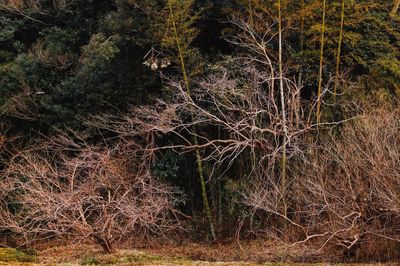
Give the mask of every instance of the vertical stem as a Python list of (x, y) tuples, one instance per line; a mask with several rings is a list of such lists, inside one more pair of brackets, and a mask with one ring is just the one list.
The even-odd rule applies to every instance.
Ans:
[(345, 0), (342, 0), (341, 10), (341, 14), (340, 31), (338, 45), (337, 51), (336, 66), (335, 80), (334, 89), (334, 93), (333, 95), (334, 99), (334, 103), (336, 103), (336, 99), (338, 84), (339, 75), (340, 65), (341, 50), (343, 38), (344, 19), (345, 15)]
[[(218, 223), (220, 228), (222, 225), (222, 215), (223, 217), (222, 209), (223, 211), (222, 204), (222, 189), (221, 174), (218, 167), (217, 176), (218, 176), (217, 183), (218, 204)], [(218, 139), (221, 139), (221, 128), (222, 127), (218, 126)]]
[(252, 0), (248, 0), (249, 17), (249, 25), (252, 26), (253, 24), (253, 13)]
[(281, 183), (283, 191), (282, 192), (284, 197), (286, 186), (286, 146), (288, 130), (287, 126), (286, 115), (286, 108), (284, 90), (283, 70), (282, 53), (282, 19), (281, 0), (278, 0), (278, 16), (279, 38), (279, 49), (278, 53), (279, 59), (279, 78), (280, 94), (282, 113), (282, 119), (284, 135), (283, 134), (282, 150), (283, 156), (282, 154), (281, 169)]
[[(302, 65), (300, 65), (299, 74), (297, 84), (298, 90), (298, 94), (296, 98), (296, 124), (297, 128), (299, 128), (300, 122), (300, 112), (301, 96), (300, 91), (302, 87), (302, 80), (303, 72)], [(303, 52), (304, 50), (304, 11), (305, 9), (304, 4), (304, 0), (301, 0), (301, 12), (300, 17), (301, 15), (300, 30), (300, 51)]]
[[(202, 162), (202, 158), (198, 146), (198, 141), (196, 133), (196, 128), (194, 128), (193, 140), (196, 147), (195, 151), (199, 177), (200, 179), (201, 187), (203, 202), (204, 210), (206, 214), (209, 223), (211, 235), (214, 241), (216, 238), (211, 212), (207, 194), (205, 181)], [(187, 74), (183, 53), (180, 42), (175, 21), (174, 16), (172, 5), (171, 1), (168, 1), (170, 14), (172, 22), (173, 29), (178, 51), (181, 65), (181, 68), (187, 93), (190, 97), (190, 91), (189, 80)], [(193, 121), (193, 114), (191, 114), (192, 118)]]
[(323, 0), (323, 13), (321, 29), (320, 51), (320, 56), (319, 75), (317, 99), (317, 126), (320, 122), (321, 118), (321, 96), (322, 92), (323, 72), (323, 67), (324, 51), (325, 31), (325, 27), (326, 7), (326, 0)]

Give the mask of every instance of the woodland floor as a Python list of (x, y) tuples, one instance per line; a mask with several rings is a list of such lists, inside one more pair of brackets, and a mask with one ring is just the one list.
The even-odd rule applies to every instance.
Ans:
[[(55, 265), (60, 266), (91, 265), (118, 265), (122, 266), (135, 265), (215, 265), (270, 265), (275, 266), (297, 265), (301, 266), (350, 265), (384, 265), (382, 264), (357, 264), (323, 263), (316, 264), (308, 263), (291, 263), (298, 261), (305, 251), (300, 249), (294, 252), (293, 249), (289, 253), (283, 249), (277, 251), (276, 247), (269, 247), (258, 242), (251, 242), (247, 243), (242, 243), (242, 249), (237, 245), (230, 244), (209, 246), (196, 244), (192, 244), (176, 246), (166, 246), (143, 249), (121, 249), (112, 254), (105, 254), (95, 247), (91, 245), (83, 245), (63, 246), (48, 248), (39, 251), (34, 255), (29, 255), (14, 249), (0, 248), (0, 265), (21, 266)], [(386, 265), (400, 265), (397, 263), (387, 263)], [(264, 263), (267, 261), (276, 261), (272, 263)], [(304, 261), (311, 258), (304, 257)]]

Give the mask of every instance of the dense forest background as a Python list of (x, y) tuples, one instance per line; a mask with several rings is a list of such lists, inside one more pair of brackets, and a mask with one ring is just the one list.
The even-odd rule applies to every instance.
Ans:
[(399, 1), (379, 0), (51, 0), (0, 0), (0, 215), (0, 233), (6, 245), (27, 245), (61, 236), (71, 240), (92, 240), (111, 253), (114, 244), (136, 237), (179, 239), (186, 238), (196, 241), (218, 241), (235, 238), (271, 238), (291, 245), (309, 243), (317, 252), (335, 247), (333, 256), (389, 258), (399, 255), (400, 177), (399, 117), (398, 104), (400, 89), (400, 32)]

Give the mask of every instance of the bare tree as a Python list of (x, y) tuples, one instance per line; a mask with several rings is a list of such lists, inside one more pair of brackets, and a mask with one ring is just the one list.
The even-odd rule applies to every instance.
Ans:
[[(316, 128), (312, 115), (317, 102), (311, 102), (311, 108), (299, 111), (298, 100), (299, 89), (295, 80), (285, 77), (283, 66), (281, 75), (278, 70), (280, 63), (274, 56), (274, 52), (268, 48), (271, 41), (275, 41), (276, 33), (273, 25), (268, 26), (266, 31), (261, 34), (255, 31), (248, 23), (241, 21), (232, 21), (240, 30), (237, 36), (232, 36), (227, 40), (243, 48), (243, 53), (233, 58), (228, 57), (225, 61), (213, 67), (208, 76), (197, 81), (190, 94), (186, 92), (183, 85), (178, 82), (172, 82), (172, 86), (177, 89), (175, 104), (178, 118), (193, 111), (193, 121), (185, 123), (182, 119), (176, 121), (174, 132), (187, 130), (194, 125), (211, 125), (221, 128), (225, 138), (221, 139), (213, 138), (205, 134), (197, 134), (199, 141), (199, 146), (207, 150), (209, 155), (204, 160), (214, 160), (218, 165), (226, 162), (229, 166), (237, 159), (239, 154), (245, 150), (249, 151), (258, 155), (257, 162), (262, 169), (270, 171), (277, 170), (276, 162), (281, 160), (284, 155), (284, 147), (286, 147), (288, 159), (298, 152), (303, 152), (300, 140), (305, 133)], [(328, 93), (328, 88), (324, 88), (322, 94)], [(277, 82), (283, 86), (276, 87)], [(264, 175), (270, 175), (266, 171)]]
[(399, 242), (398, 228), (399, 210), (399, 170), (398, 163), (400, 159), (398, 145), (399, 116), (398, 112), (380, 111), (376, 113), (371, 113), (366, 116), (344, 126), (341, 136), (333, 136), (324, 143), (319, 149), (318, 155), (310, 153), (292, 165), (293, 169), (291, 177), (294, 181), (290, 193), (293, 204), (290, 212), (286, 214), (279, 208), (278, 201), (279, 188), (271, 182), (258, 182), (253, 190), (245, 196), (245, 202), (257, 211), (261, 210), (279, 219), (286, 220), (290, 226), (289, 230), (282, 232), (278, 224), (267, 229), (269, 235), (290, 246), (301, 244), (310, 243), (318, 247), (314, 250), (318, 252), (329, 246), (343, 247), (344, 251), (357, 251), (364, 245), (372, 242), (380, 244), (379, 240)]
[[(283, 71), (283, 57), (282, 52), (283, 54), (282, 26), (282, 13), (281, 0), (278, 0), (278, 48), (279, 46), (278, 55), (279, 81), (280, 94), (283, 129), (284, 133), (283, 135), (282, 154), (282, 161), (281, 166), (282, 170), (281, 181), (281, 186), (286, 190), (286, 166), (287, 168), (286, 161), (286, 148), (287, 136), (288, 132), (286, 119), (287, 120), (285, 96), (284, 88)], [(283, 195), (283, 199), (285, 202), (285, 195)]]
[[(101, 246), (107, 252), (113, 252), (113, 244), (135, 235), (161, 235), (178, 228), (178, 223), (172, 219), (174, 213), (173, 202), (178, 199), (177, 191), (167, 185), (156, 180), (151, 176), (150, 167), (153, 155), (138, 145), (126, 147), (123, 143), (112, 147), (93, 146), (87, 143), (84, 136), (70, 131), (70, 136), (63, 134), (18, 153), (7, 165), (0, 183), (1, 191), (1, 229), (7, 229), (20, 236), (28, 243), (37, 240), (55, 237), (63, 237), (69, 240), (80, 240), (89, 239)], [(13, 199), (15, 205), (13, 210), (8, 199)]]

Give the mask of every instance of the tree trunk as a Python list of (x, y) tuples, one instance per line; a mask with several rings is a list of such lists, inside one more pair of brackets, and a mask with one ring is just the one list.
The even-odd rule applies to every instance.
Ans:
[(114, 251), (113, 247), (110, 240), (106, 239), (103, 238), (97, 235), (94, 235), (93, 238), (96, 244), (97, 244), (102, 248), (105, 253), (113, 253)]
[[(278, 0), (278, 16), (279, 38), (279, 49), (278, 53), (279, 61), (279, 81), (280, 93), (281, 105), (282, 115), (283, 131), (282, 150), (281, 173), (281, 186), (284, 204), (285, 206), (286, 177), (286, 146), (288, 130), (287, 125), (285, 96), (284, 91), (283, 71), (282, 52), (282, 15), (281, 0)], [(286, 206), (285, 208), (285, 214), (286, 212)]]

